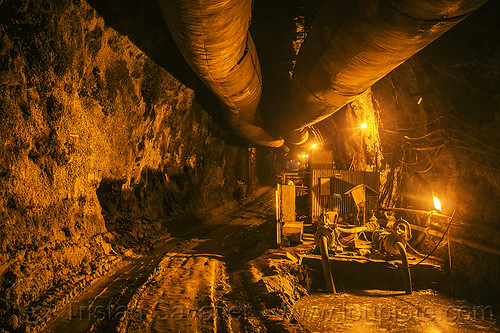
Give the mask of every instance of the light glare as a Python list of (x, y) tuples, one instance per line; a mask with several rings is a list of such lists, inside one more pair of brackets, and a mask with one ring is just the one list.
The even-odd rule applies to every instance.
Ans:
[(363, 123), (362, 125), (361, 123), (361, 128), (364, 129), (368, 128), (367, 127), (367, 123)]
[(439, 199), (434, 195), (433, 196), (433, 200), (435, 209), (441, 211), (441, 203)]

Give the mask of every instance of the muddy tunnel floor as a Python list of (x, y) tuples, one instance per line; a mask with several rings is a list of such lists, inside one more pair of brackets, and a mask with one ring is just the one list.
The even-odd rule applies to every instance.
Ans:
[(245, 278), (244, 268), (248, 269), (248, 262), (262, 255), (273, 244), (270, 238), (262, 235), (273, 235), (269, 228), (273, 226), (273, 191), (269, 188), (263, 188), (237, 210), (220, 215), (192, 228), (181, 235), (173, 237), (154, 250), (142, 255), (134, 255), (122, 261), (105, 275), (92, 283), (87, 289), (71, 300), (47, 322), (41, 331), (48, 332), (107, 332), (111, 331), (128, 332), (186, 332), (213, 331), (232, 332), (265, 330), (266, 324), (254, 308), (254, 301), (248, 293), (249, 284), (254, 283)]
[(447, 297), (430, 290), (420, 290), (406, 296), (402, 291), (379, 290), (350, 290), (336, 294), (314, 293), (311, 269), (301, 264), (301, 257), (286, 247), (277, 250), (274, 245), (273, 189), (261, 188), (237, 209), (224, 213), (171, 238), (153, 251), (132, 255), (121, 261), (105, 275), (96, 280), (47, 320), (45, 325), (34, 329), (46, 332), (301, 332), (364, 332), (368, 331), (421, 332), (500, 332), (492, 306), (475, 305)]
[(495, 319), (492, 306), (476, 305), (446, 297), (430, 290), (417, 291), (408, 296), (403, 292), (380, 290), (366, 290), (335, 294), (316, 294), (298, 300), (293, 309), (296, 319), (312, 332), (454, 332), (496, 332), (500, 331)]

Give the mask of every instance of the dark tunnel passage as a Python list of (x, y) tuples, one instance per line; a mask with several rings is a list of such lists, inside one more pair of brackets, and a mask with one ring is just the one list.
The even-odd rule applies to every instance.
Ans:
[(500, 214), (500, 2), (493, 0), (414, 0), (403, 2), (392, 0), (252, 0), (144, 0), (0, 0), (0, 332), (346, 332), (350, 331), (435, 332), (500, 332)]

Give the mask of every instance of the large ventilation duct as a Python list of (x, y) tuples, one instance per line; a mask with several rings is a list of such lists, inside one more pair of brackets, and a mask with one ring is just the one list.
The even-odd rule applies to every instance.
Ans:
[(272, 137), (260, 127), (257, 115), (257, 109), (262, 89), (261, 72), (256, 50), (251, 37), (248, 31), (250, 22), (252, 0), (158, 0), (161, 9), (170, 31), (184, 57), (190, 66), (227, 107), (227, 120), (234, 131), (244, 138), (256, 144), (272, 147), (278, 147), (283, 144), (283, 140), (278, 140)]
[(329, 116), (354, 99), (395, 68), (455, 25), (487, 0), (361, 0), (353, 1), (327, 0), (318, 14), (310, 34), (306, 39), (299, 53), (292, 81), (292, 107), (271, 120), (277, 130), (287, 142), (298, 145), (306, 142), (315, 134), (307, 127)]

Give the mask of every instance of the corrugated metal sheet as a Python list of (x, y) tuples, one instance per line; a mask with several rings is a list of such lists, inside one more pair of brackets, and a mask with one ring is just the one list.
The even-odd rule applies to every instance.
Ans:
[[(338, 211), (340, 217), (345, 217), (356, 212), (355, 205), (352, 196), (343, 194), (358, 184), (364, 184), (378, 192), (380, 181), (378, 172), (357, 171), (317, 169), (312, 171), (311, 178), (311, 214), (313, 218), (321, 216), (319, 214), (329, 211)], [(331, 195), (320, 195), (320, 178), (330, 178), (331, 182)], [(371, 211), (377, 208), (378, 196), (367, 196), (367, 219), (371, 215)]]

